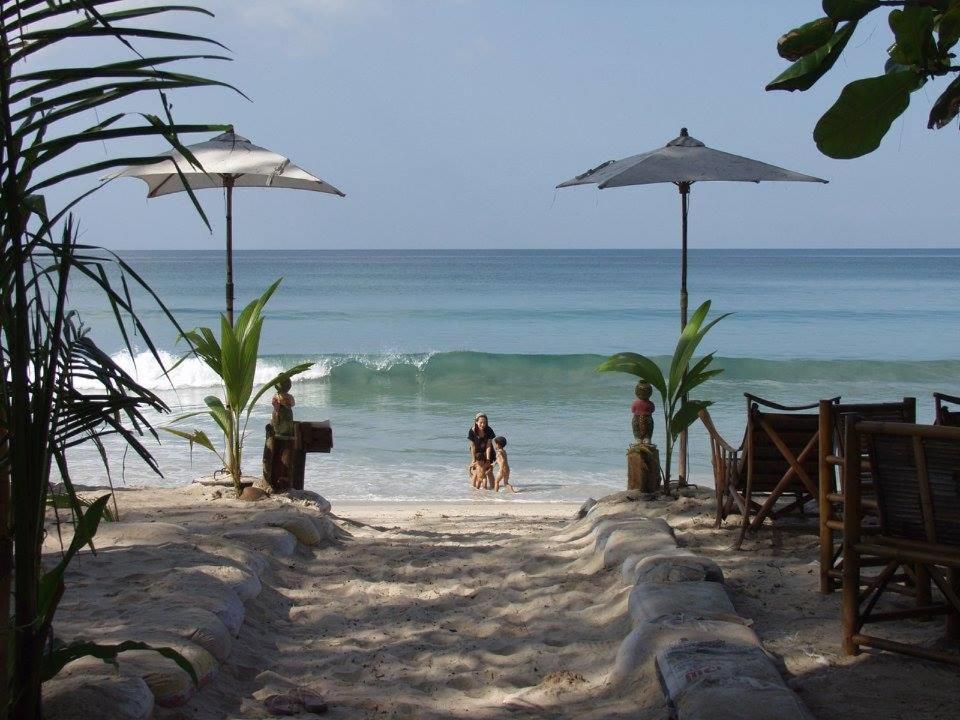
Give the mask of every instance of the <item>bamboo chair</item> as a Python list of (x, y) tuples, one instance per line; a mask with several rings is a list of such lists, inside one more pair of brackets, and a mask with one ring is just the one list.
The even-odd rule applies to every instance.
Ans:
[[(734, 510), (738, 510), (743, 518), (734, 549), (740, 549), (747, 530), (757, 530), (766, 518), (776, 519), (795, 509), (802, 510), (807, 501), (818, 496), (817, 484), (819, 423), (818, 414), (801, 412), (817, 408), (817, 404), (784, 406), (745, 392), (747, 403), (747, 426), (742, 444), (737, 449), (721, 437), (706, 410), (701, 411), (700, 418), (709, 432), (717, 502), (716, 527)], [(795, 498), (784, 506), (776, 507), (777, 502), (790, 491)], [(765, 497), (762, 504), (753, 498)]]
[[(935, 425), (954, 427), (960, 427), (960, 397), (939, 393), (932, 393), (935, 400)], [(946, 407), (947, 402), (955, 407)]]
[[(841, 578), (840, 560), (841, 546), (834, 534), (839, 534), (843, 526), (844, 478), (835, 471), (841, 467), (844, 450), (841, 417), (845, 414), (854, 413), (864, 420), (914, 423), (916, 419), (916, 398), (904, 397), (901, 402), (874, 403), (850, 403), (838, 404), (831, 400), (822, 400), (819, 404), (819, 434), (821, 438), (832, 438), (830, 442), (820, 443), (818, 470), (819, 488), (820, 558), (820, 591), (827, 595), (839, 587)], [(876, 502), (873, 496), (871, 476), (865, 448), (860, 448), (861, 497), (865, 515), (876, 518)]]
[[(857, 654), (862, 646), (877, 648), (960, 665), (960, 654), (911, 645), (864, 633), (865, 624), (941, 615), (947, 615), (947, 634), (953, 639), (960, 637), (960, 428), (864, 421), (851, 418), (845, 424), (845, 447), (866, 447), (881, 521), (877, 535), (863, 536), (862, 520), (860, 456), (849, 452), (844, 459), (846, 505), (843, 534), (843, 648), (846, 654)], [(879, 611), (875, 608), (899, 568), (905, 565), (921, 565), (943, 595), (913, 607)], [(861, 591), (861, 570), (863, 557), (882, 558), (885, 564), (877, 580)]]

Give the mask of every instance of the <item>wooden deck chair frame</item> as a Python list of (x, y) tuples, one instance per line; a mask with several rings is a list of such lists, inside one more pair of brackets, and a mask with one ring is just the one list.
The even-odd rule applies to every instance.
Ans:
[[(954, 641), (960, 634), (960, 491), (957, 486), (960, 479), (960, 428), (850, 420), (845, 423), (845, 448), (867, 446), (881, 520), (881, 533), (866, 538), (862, 532), (860, 456), (848, 452), (844, 460), (846, 506), (844, 514), (842, 624), (844, 653), (857, 654), (861, 647), (871, 647), (960, 665), (960, 653), (911, 645), (865, 633), (864, 625), (918, 617), (947, 616), (946, 632)], [(875, 608), (899, 566), (922, 565), (943, 597), (914, 607), (880, 611)], [(881, 558), (885, 563), (877, 581), (862, 589), (861, 562), (864, 557)]]
[[(950, 395), (936, 392), (933, 395), (935, 402), (935, 420), (934, 424), (942, 426), (956, 427), (960, 427), (960, 397)], [(956, 407), (947, 407), (946, 403)]]
[[(717, 506), (715, 522), (716, 528), (736, 508), (743, 518), (734, 548), (740, 549), (747, 530), (757, 530), (767, 517), (775, 519), (797, 508), (802, 509), (805, 502), (818, 496), (818, 483), (815, 479), (814, 461), (817, 457), (819, 430), (818, 415), (802, 413), (818, 407), (817, 403), (795, 406), (782, 405), (745, 392), (747, 404), (747, 424), (743, 443), (737, 449), (719, 435), (706, 409), (699, 414), (710, 436)], [(787, 426), (799, 424), (802, 434), (809, 434), (800, 447), (792, 447), (783, 439)], [(758, 455), (761, 450), (769, 452), (774, 447), (779, 455), (776, 472), (761, 469)], [(784, 507), (775, 508), (777, 501), (790, 490), (796, 492), (796, 498)], [(761, 494), (767, 495), (762, 504), (753, 499)], [(764, 447), (756, 447), (758, 437)]]
[[(839, 588), (841, 580), (841, 545), (839, 538), (843, 525), (843, 490), (845, 483), (841, 472), (844, 453), (843, 436), (841, 417), (846, 414), (856, 414), (861, 420), (915, 423), (916, 417), (916, 398), (905, 397), (899, 402), (871, 403), (837, 403), (830, 400), (821, 400), (819, 404), (820, 437), (833, 439), (819, 445), (818, 482), (818, 496), (820, 533), (820, 592), (828, 594)], [(876, 504), (869, 478), (869, 468), (865, 454), (861, 448), (861, 498), (865, 514), (876, 515)]]

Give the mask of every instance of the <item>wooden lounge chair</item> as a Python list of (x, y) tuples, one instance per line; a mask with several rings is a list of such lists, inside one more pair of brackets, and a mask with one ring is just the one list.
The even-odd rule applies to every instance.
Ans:
[[(933, 393), (935, 401), (935, 425), (954, 427), (960, 427), (960, 397), (939, 393)], [(947, 404), (954, 406), (949, 408)]]
[[(844, 477), (836, 472), (845, 453), (841, 417), (852, 412), (864, 420), (913, 423), (916, 419), (916, 399), (905, 396), (901, 402), (875, 403), (849, 403), (839, 404), (831, 400), (822, 400), (819, 405), (819, 437), (833, 439), (820, 444), (818, 473), (819, 479), (820, 565), (820, 590), (827, 595), (839, 587), (841, 578), (840, 561), (841, 545), (834, 539), (842, 530)], [(860, 448), (861, 464), (860, 472), (861, 484), (861, 496), (865, 515), (876, 517), (876, 506), (865, 448)]]
[[(735, 509), (744, 517), (734, 548), (741, 548), (746, 531), (758, 529), (766, 518), (776, 519), (797, 508), (802, 512), (805, 502), (818, 496), (818, 456), (819, 420), (817, 414), (801, 412), (818, 408), (817, 404), (785, 406), (745, 393), (747, 401), (747, 425), (743, 442), (738, 449), (725, 441), (716, 429), (707, 411), (701, 411), (700, 417), (710, 435), (717, 503), (715, 526), (719, 527), (722, 521)], [(777, 502), (788, 493), (793, 493), (794, 499), (786, 505), (776, 508)], [(765, 497), (762, 503), (754, 499)]]
[[(960, 428), (850, 420), (845, 421), (845, 447), (867, 449), (880, 520), (879, 532), (866, 537), (862, 531), (860, 454), (848, 453), (844, 460), (844, 475), (846, 479), (843, 548), (843, 651), (855, 655), (863, 645), (960, 665), (960, 653), (924, 648), (864, 633), (864, 625), (910, 618), (947, 615), (947, 634), (956, 640), (960, 632)], [(942, 595), (912, 607), (877, 610), (877, 605), (899, 568), (921, 565)], [(861, 587), (861, 561), (863, 557), (880, 558), (885, 562), (879, 577), (863, 591)]]

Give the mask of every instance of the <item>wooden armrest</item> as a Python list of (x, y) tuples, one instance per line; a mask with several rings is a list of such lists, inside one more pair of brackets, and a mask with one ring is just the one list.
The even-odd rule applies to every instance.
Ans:
[(944, 393), (934, 392), (933, 395), (934, 399), (936, 400), (938, 405), (942, 402), (945, 402), (953, 404), (960, 404), (960, 397), (956, 396), (949, 395)]
[[(747, 399), (748, 403), (753, 402), (763, 406), (779, 410), (788, 411), (799, 411), (819, 408), (819, 401), (810, 404), (793, 406), (782, 405), (748, 393), (743, 393)], [(829, 399), (829, 403), (836, 404), (840, 402), (840, 395)]]
[(738, 448), (734, 447), (723, 438), (715, 427), (709, 414), (706, 409), (702, 409), (698, 415), (708, 432), (712, 440), (723, 449), (732, 454), (737, 455), (743, 450), (743, 444)]

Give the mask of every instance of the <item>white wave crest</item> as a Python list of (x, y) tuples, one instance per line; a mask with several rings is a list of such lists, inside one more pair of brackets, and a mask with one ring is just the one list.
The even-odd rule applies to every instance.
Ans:
[[(134, 378), (140, 385), (154, 391), (176, 389), (220, 387), (220, 378), (204, 363), (193, 356), (176, 365), (178, 357), (164, 350), (159, 350), (160, 364), (149, 351), (137, 351), (133, 354), (126, 351), (115, 352), (111, 357), (115, 363)], [(318, 356), (305, 359), (314, 363), (310, 369), (294, 377), (294, 382), (326, 381), (334, 368), (352, 362), (378, 372), (388, 371), (399, 365), (411, 365), (419, 371), (423, 370), (433, 353), (413, 354), (391, 353), (380, 355), (350, 355)], [(269, 381), (285, 368), (303, 360), (291, 360), (282, 365), (273, 358), (267, 360), (260, 358), (253, 384), (260, 385)], [(75, 386), (80, 390), (96, 390), (102, 387), (97, 381), (86, 379), (78, 379)]]

